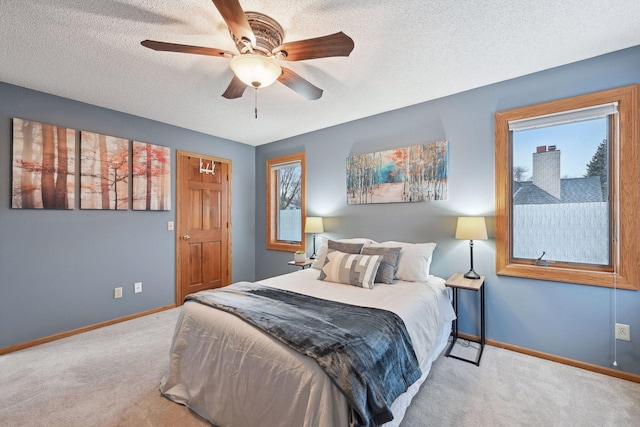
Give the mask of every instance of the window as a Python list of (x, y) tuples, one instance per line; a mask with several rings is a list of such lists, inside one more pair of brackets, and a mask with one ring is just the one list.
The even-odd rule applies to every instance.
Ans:
[(303, 230), (305, 215), (305, 153), (298, 153), (290, 155), (267, 160), (267, 249), (294, 252), (298, 250), (305, 250), (305, 237)]
[(640, 208), (640, 199), (638, 195), (639, 171), (638, 128), (638, 85), (630, 86), (496, 113), (496, 274), (601, 286), (615, 286), (630, 289), (640, 289), (640, 275), (634, 267), (638, 254), (637, 241), (640, 230), (637, 212)]

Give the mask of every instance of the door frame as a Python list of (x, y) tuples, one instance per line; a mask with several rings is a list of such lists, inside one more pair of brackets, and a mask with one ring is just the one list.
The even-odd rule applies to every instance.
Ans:
[(176, 306), (182, 305), (184, 296), (181, 295), (181, 290), (180, 275), (182, 266), (180, 260), (182, 255), (180, 241), (184, 232), (181, 228), (181, 223), (180, 219), (181, 215), (180, 208), (183, 196), (181, 190), (183, 182), (182, 176), (183, 170), (182, 163), (182, 159), (186, 157), (193, 157), (215, 162), (226, 164), (228, 176), (227, 181), (227, 202), (226, 204), (228, 212), (227, 243), (227, 267), (229, 283), (232, 283), (232, 235), (231, 231), (232, 227), (232, 196), (231, 192), (232, 186), (232, 161), (228, 159), (180, 150), (176, 150), (176, 229), (175, 233), (176, 257), (175, 263), (176, 267), (175, 292)]

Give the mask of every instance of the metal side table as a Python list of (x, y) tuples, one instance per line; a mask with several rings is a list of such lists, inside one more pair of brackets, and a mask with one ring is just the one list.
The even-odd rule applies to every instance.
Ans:
[(452, 335), (452, 340), (445, 354), (447, 356), (471, 363), (479, 366), (485, 344), (485, 313), (484, 276), (482, 276), (478, 279), (470, 279), (464, 278), (463, 274), (459, 273), (455, 273), (446, 281), (445, 285), (453, 289), (453, 304), (456, 315), (458, 318), (458, 290), (461, 289), (467, 290), (480, 291), (480, 341), (469, 339), (468, 341), (480, 344), (475, 360), (472, 360), (450, 354), (459, 336), (458, 325), (458, 319), (454, 320)]

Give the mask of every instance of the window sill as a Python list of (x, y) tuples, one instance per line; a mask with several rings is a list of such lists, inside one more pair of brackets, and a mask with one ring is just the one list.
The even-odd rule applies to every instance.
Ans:
[[(580, 269), (574, 269), (563, 267), (527, 265), (521, 264), (507, 264), (502, 266), (498, 265), (496, 269), (496, 274), (499, 275), (541, 280), (579, 284), (606, 287), (614, 287), (614, 275), (612, 272), (600, 271), (587, 271)], [(615, 278), (615, 287), (621, 289), (636, 290), (640, 289), (637, 284), (632, 284), (622, 275), (618, 274)]]

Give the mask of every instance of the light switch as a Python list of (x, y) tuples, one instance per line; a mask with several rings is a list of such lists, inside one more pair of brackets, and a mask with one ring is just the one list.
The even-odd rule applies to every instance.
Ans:
[(167, 230), (169, 231), (173, 231), (174, 229), (174, 223), (173, 221), (169, 221), (167, 224)]

